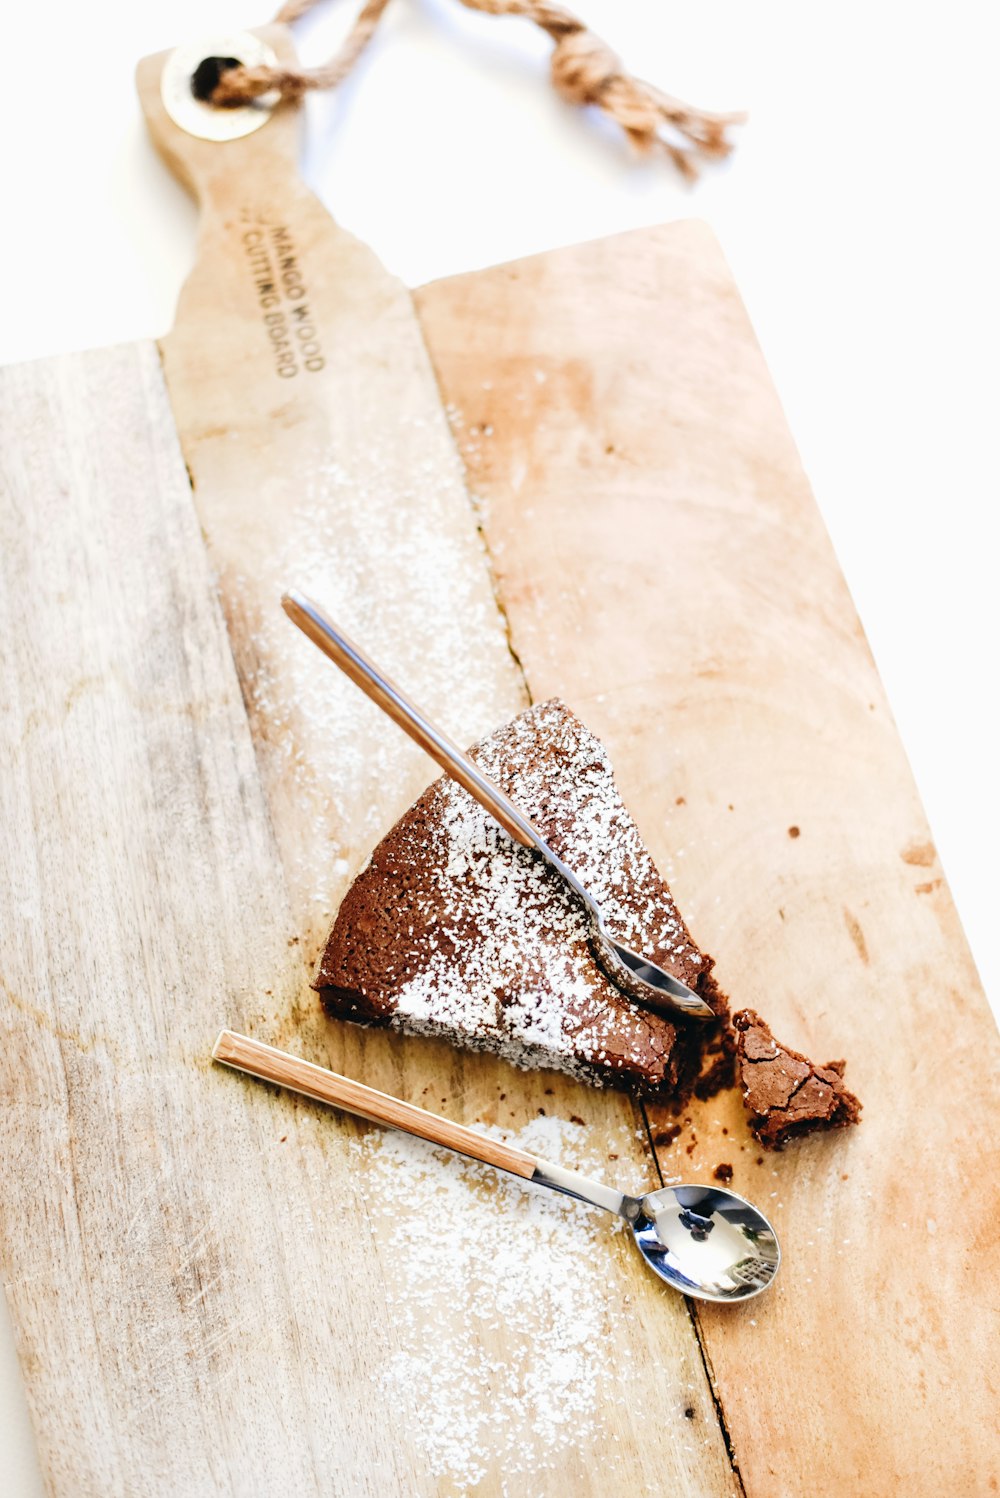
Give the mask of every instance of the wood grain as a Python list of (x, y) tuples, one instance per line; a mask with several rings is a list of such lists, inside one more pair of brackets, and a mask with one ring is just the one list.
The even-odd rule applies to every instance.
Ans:
[[(462, 1120), (518, 1131), (538, 1114), (543, 1077), (511, 1073), (496, 1062), (328, 1025), (304, 983), (299, 939), (237, 679), (153, 345), (8, 369), (0, 378), (0, 420), (15, 439), (4, 446), (0, 514), (4, 703), (0, 748), (4, 890), (0, 967), (4, 980), (0, 1229), (4, 1277), (48, 1490), (78, 1498), (217, 1494), (502, 1493), (513, 1469), (533, 1492), (553, 1492), (566, 1476), (585, 1493), (605, 1444), (604, 1474), (653, 1493), (664, 1469), (679, 1492), (726, 1494), (732, 1479), (690, 1321), (681, 1301), (650, 1283), (619, 1236), (545, 1216), (522, 1187), (512, 1199), (446, 1157), (384, 1154), (384, 1133), (220, 1072), (208, 1059), (219, 1021), (271, 1038), (287, 1033), (315, 1060), (354, 1040), (355, 1075), (387, 1078)], [(554, 1079), (544, 1106), (568, 1120), (561, 1164), (591, 1169), (612, 1150), (631, 1181), (651, 1178), (628, 1104)], [(459, 1257), (456, 1236), (471, 1227), (504, 1243), (506, 1294), (526, 1282), (520, 1264), (560, 1262), (561, 1242), (586, 1244), (570, 1297), (536, 1268), (527, 1281), (541, 1297), (498, 1313), (490, 1256)], [(546, 1370), (576, 1364), (577, 1305), (590, 1340), (566, 1417), (551, 1411)], [(449, 1226), (428, 1239), (427, 1212), (442, 1206)]]
[[(83, 1497), (223, 1492), (329, 1494), (355, 1461), (406, 1491), (413, 1477), (390, 1410), (377, 1431), (363, 1432), (350, 1417), (355, 1388), (371, 1380), (391, 1334), (378, 1313), (378, 1286), (346, 1264), (338, 1285), (308, 1227), (317, 1215), (317, 1160), (336, 1160), (339, 1140), (261, 1089), (212, 1086), (210, 1025), (222, 1020), (255, 1029), (277, 1010), (295, 1010), (299, 982), (284, 884), (237, 681), (153, 344), (3, 370), (0, 383), (5, 444), (0, 525), (3, 703), (0, 787), (4, 900), (0, 945), (4, 991), (0, 1077), (4, 1102), (2, 1223), (3, 1269), (48, 1490)], [(338, 1167), (339, 1231), (362, 1234), (363, 1214), (346, 1159)]]
[[(297, 585), (327, 609), (395, 678), (413, 687), (428, 715), (462, 745), (473, 741), (526, 705), (525, 687), (493, 594), (487, 558), (410, 295), (366, 247), (342, 230), (296, 176), (298, 121), (292, 110), (240, 142), (209, 148), (183, 134), (166, 117), (158, 100), (160, 58), (139, 67), (139, 92), (154, 141), (201, 207), (198, 257), (163, 345), (165, 375), (208, 551), (217, 579), (298, 935), (304, 983), (310, 980), (342, 894), (376, 842), (434, 775), (426, 758), (323, 661), (278, 607), (281, 592)], [(473, 1367), (494, 1385), (495, 1430), (481, 1408), (474, 1440), (478, 1493), (500, 1493), (511, 1476), (512, 1451), (522, 1470), (522, 1481), (541, 1497), (569, 1483), (590, 1492), (615, 1474), (650, 1490), (663, 1479), (681, 1492), (729, 1494), (733, 1477), (689, 1313), (616, 1247), (615, 1280), (610, 1288), (599, 1262), (584, 1269), (580, 1291), (592, 1286), (595, 1298), (609, 1298), (602, 1328), (621, 1327), (587, 1393), (565, 1399), (553, 1426), (542, 1358), (531, 1354), (532, 1331), (482, 1326)], [(626, 1098), (594, 1095), (568, 1079), (513, 1073), (491, 1058), (326, 1023), (313, 995), (261, 1036), (408, 1101), (433, 1101), (460, 1123), (500, 1124), (523, 1131), (539, 1114), (585, 1121), (570, 1128), (579, 1163), (608, 1164), (627, 1182), (647, 1183), (656, 1172), (638, 1110)], [(284, 294), (279, 305), (292, 320), (297, 305), (307, 304), (324, 368), (286, 378), (278, 370), (261, 316), (260, 270), (248, 275), (247, 225), (265, 231), (273, 281), (291, 252), (304, 300)], [(470, 1458), (427, 1444), (437, 1414), (433, 1389), (410, 1405), (415, 1492), (466, 1483)], [(448, 1304), (436, 1312), (435, 1343), (449, 1356), (465, 1357), (468, 1281), (450, 1262), (447, 1243), (436, 1250)], [(408, 1231), (419, 1233), (427, 1212), (419, 1197), (401, 1200), (385, 1248), (383, 1319), (408, 1315), (405, 1279), (391, 1265), (392, 1244)], [(535, 1393), (523, 1402), (516, 1430), (498, 1414), (504, 1400), (518, 1396), (521, 1373)], [(523, 1259), (529, 1262), (543, 1231), (526, 1218)], [(371, 1420), (392, 1391), (364, 1389)], [(286, 31), (263, 31), (279, 54), (292, 55)], [(375, 1469), (361, 1465), (351, 1479), (361, 1487)]]
[[(363, 244), (337, 226), (297, 174), (300, 119), (295, 108), (281, 107), (257, 133), (222, 145), (189, 137), (166, 115), (158, 89), (165, 53), (139, 65), (139, 93), (154, 143), (198, 198), (201, 211), (197, 259), (180, 297), (174, 327), (162, 344), (165, 376), (227, 622), (303, 946), (311, 961), (354, 870), (384, 830), (427, 784), (428, 762), (315, 653), (279, 610), (280, 596), (290, 587), (311, 595), (401, 681), (419, 681), (424, 705), (465, 744), (523, 705), (523, 686), (497, 618), (485, 557), (410, 296)], [(286, 58), (292, 57), (286, 27), (259, 32)]]
[[(697, 1319), (747, 1494), (941, 1494), (959, 1473), (968, 1492), (993, 1492), (1000, 1478), (993, 1428), (997, 1391), (995, 1179), (1000, 1048), (871, 656), (731, 276), (708, 229), (683, 223), (560, 251), (423, 288), (416, 300), (480, 513), (512, 639), (534, 697), (563, 696), (607, 743), (624, 797), (734, 1003), (758, 1005), (787, 1040), (818, 1059), (847, 1056), (847, 1080), (866, 1103), (862, 1127), (762, 1157), (747, 1132), (736, 1095), (696, 1107), (680, 1138), (657, 1151), (664, 1174), (706, 1179), (719, 1161), (734, 1164), (734, 1186), (766, 1207), (781, 1234), (785, 1260), (776, 1291), (731, 1315), (703, 1307)], [(654, 1136), (673, 1120), (653, 1117)]]
[(252, 1038), (223, 1029), (214, 1045), (211, 1056), (218, 1062), (311, 1099), (349, 1112), (355, 1116), (390, 1127), (530, 1180), (537, 1166), (536, 1158), (495, 1139), (359, 1083)]
[[(145, 103), (162, 150), (203, 196), (199, 258), (162, 355), (183, 445), (180, 451), (151, 347), (45, 363), (4, 375), (3, 595), (7, 702), (2, 780), (11, 835), (0, 957), (10, 994), (0, 1074), (8, 1107), (2, 1235), (6, 1277), (48, 1488), (60, 1494), (428, 1494), (632, 1490), (727, 1496), (734, 1480), (688, 1309), (647, 1275), (621, 1238), (571, 1203), (551, 1206), (443, 1156), (392, 1153), (383, 1134), (211, 1068), (207, 1057), (221, 1021), (392, 1093), (517, 1137), (551, 1125), (547, 1148), (560, 1163), (645, 1185), (656, 1175), (641, 1118), (626, 1100), (452, 1050), (327, 1023), (307, 983), (337, 899), (374, 842), (429, 777), (428, 764), (301, 640), (279, 610), (284, 587), (304, 585), (356, 632), (463, 743), (507, 717), (526, 700), (410, 299), (363, 248), (334, 227), (290, 172), (295, 121), (280, 114), (246, 143), (188, 152), (158, 115), (155, 63), (143, 69)], [(281, 375), (265, 321), (258, 238), (262, 233), (271, 272), (298, 277), (323, 348), (324, 368)], [(503, 1300), (486, 1254), (465, 1251), (468, 1224), (505, 1259)], [(428, 1239), (428, 1212), (441, 1206), (448, 1227)]]

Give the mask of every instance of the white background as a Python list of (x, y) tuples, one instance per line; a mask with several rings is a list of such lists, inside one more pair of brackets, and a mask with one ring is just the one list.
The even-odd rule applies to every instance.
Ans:
[[(998, 731), (998, 421), (1000, 326), (995, 21), (983, 3), (758, 3), (754, 0), (581, 0), (576, 7), (640, 75), (704, 106), (751, 110), (734, 159), (689, 190), (660, 162), (636, 163), (614, 129), (559, 102), (545, 79), (549, 42), (526, 23), (470, 15), (454, 0), (394, 0), (380, 36), (337, 97), (311, 101), (303, 173), (334, 213), (410, 284), (624, 228), (697, 214), (713, 224), (737, 276), (870, 641), (916, 774), (946, 872), (989, 994), (1000, 994)], [(139, 56), (264, 19), (246, 0), (52, 0), (20, 9), (6, 32), (1, 144), (4, 234), (0, 238), (0, 363), (164, 333), (193, 250), (195, 210), (148, 145), (131, 84)], [(41, 1492), (4, 1306), (0, 1305), (0, 1486), (7, 1498)], [(358, 7), (354, 0), (296, 28), (305, 60), (323, 59)]]

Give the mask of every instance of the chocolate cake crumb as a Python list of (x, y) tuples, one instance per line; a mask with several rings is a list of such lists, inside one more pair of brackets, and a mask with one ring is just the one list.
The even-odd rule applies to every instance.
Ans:
[(732, 1181), (734, 1173), (733, 1167), (730, 1163), (722, 1162), (715, 1167), (713, 1174), (713, 1178), (723, 1183), (728, 1183)]
[(583, 1126), (585, 1125), (585, 1120), (578, 1115), (574, 1114), (570, 1116), (570, 1122), (573, 1124)]
[(731, 1031), (725, 1026), (715, 1037), (710, 1037), (705, 1047), (702, 1070), (693, 1088), (693, 1095), (700, 1100), (708, 1100), (735, 1083), (735, 1044)]
[(677, 1124), (658, 1131), (653, 1136), (653, 1143), (655, 1147), (668, 1147), (673, 1144), (682, 1131), (682, 1126)]
[(550, 700), (525, 711), (469, 751), (478, 764), (510, 795), (590, 889), (611, 930), (698, 992), (720, 1018), (717, 1024), (689, 1021), (637, 1005), (613, 985), (593, 958), (585, 913), (550, 869), (531, 852), (513, 841), (470, 795), (446, 777), (433, 784), (380, 843), (342, 902), (315, 983), (330, 1016), (442, 1038), (471, 1049), (491, 1050), (518, 1066), (555, 1068), (582, 1080), (679, 1107), (694, 1094), (710, 1097), (733, 1078), (734, 1046), (725, 998), (712, 977), (713, 960), (697, 948), (618, 793), (606, 749), (565, 706)]
[(776, 1040), (766, 1023), (749, 1008), (734, 1015), (733, 1024), (737, 1034), (737, 1057), (751, 1132), (766, 1149), (781, 1149), (791, 1137), (817, 1131), (849, 1126), (858, 1122), (862, 1104), (843, 1084), (844, 1061), (836, 1061), (820, 1066)]

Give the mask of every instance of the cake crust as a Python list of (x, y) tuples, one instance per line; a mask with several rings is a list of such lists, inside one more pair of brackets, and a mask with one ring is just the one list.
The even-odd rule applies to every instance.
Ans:
[(554, 700), (530, 708), (475, 746), (470, 755), (515, 801), (593, 894), (611, 929), (702, 995), (719, 1017), (718, 1025), (668, 1017), (638, 1006), (612, 984), (592, 956), (586, 916), (555, 874), (536, 856), (510, 839), (470, 795), (446, 777), (435, 782), (384, 838), (347, 893), (333, 927), (315, 983), (327, 1012), (336, 1017), (446, 1038), (460, 1047), (493, 1050), (519, 1066), (556, 1068), (588, 1081), (679, 1106), (696, 1090), (706, 1096), (732, 1081), (732, 1046), (726, 1001), (712, 977), (712, 959), (698, 949), (618, 793), (605, 748), (562, 703)]
[(732, 1018), (737, 1040), (737, 1062), (750, 1129), (764, 1148), (780, 1151), (790, 1138), (812, 1132), (845, 1127), (858, 1123), (862, 1104), (845, 1086), (843, 1078), (845, 1063), (841, 1060), (818, 1065), (776, 1039), (765, 1021), (752, 1009), (743, 1009)]

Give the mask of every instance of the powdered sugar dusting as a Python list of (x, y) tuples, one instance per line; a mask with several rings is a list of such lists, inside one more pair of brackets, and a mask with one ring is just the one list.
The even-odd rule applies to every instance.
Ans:
[[(386, 970), (373, 975), (385, 992), (391, 1023), (410, 1032), (441, 1035), (473, 1048), (491, 1049), (520, 1067), (552, 1066), (589, 1081), (605, 1082), (615, 1073), (670, 1088), (674, 1030), (668, 1020), (625, 999), (597, 966), (590, 949), (587, 917), (576, 900), (534, 854), (515, 843), (467, 793), (449, 780), (440, 780), (394, 831), (384, 870), (377, 851), (370, 876), (369, 906), (395, 909), (404, 885), (412, 920), (386, 933)], [(554, 700), (529, 709), (482, 742), (474, 752), (480, 764), (539, 826), (592, 893), (615, 935), (688, 981), (696, 982), (702, 961), (618, 793), (604, 746), (562, 705)], [(322, 981), (365, 992), (365, 978), (352, 973), (350, 957), (343, 969), (325, 970)], [(349, 903), (341, 918), (347, 942), (352, 913)]]
[[(611, 1436), (605, 1428), (615, 1409), (637, 1405), (644, 1396), (634, 1383), (658, 1372), (643, 1361), (634, 1376), (628, 1359), (615, 1359), (613, 1373), (605, 1350), (609, 1339), (627, 1342), (632, 1333), (614, 1243), (621, 1221), (406, 1137), (376, 1129), (354, 1144), (365, 1180), (374, 1244), (384, 1266), (388, 1316), (398, 1347), (375, 1379), (388, 1400), (407, 1409), (414, 1442), (445, 1491), (472, 1492), (489, 1476), (509, 1498), (533, 1492), (531, 1478), (547, 1468), (558, 1468), (582, 1444)], [(484, 1130), (540, 1156), (601, 1176), (604, 1165), (587, 1146), (583, 1129), (554, 1118), (538, 1117), (515, 1134)], [(622, 1124), (607, 1142), (627, 1157), (628, 1129)]]
[(432, 777), (430, 762), (304, 639), (280, 610), (280, 594), (290, 586), (310, 594), (452, 734), (467, 742), (523, 706), (522, 688), (490, 586), (488, 566), (442, 417), (400, 412), (394, 414), (392, 444), (352, 454), (349, 468), (327, 457), (304, 470), (281, 546), (265, 557), (249, 538), (254, 574), (229, 573), (226, 579), (227, 608), (238, 617), (235, 636), (242, 646), (240, 664), (258, 751), (273, 795), (295, 804), (292, 813), (274, 818), (297, 907), (321, 929), (347, 882), (331, 871), (355, 869), (376, 839)]

